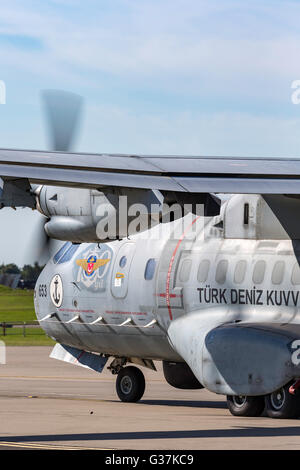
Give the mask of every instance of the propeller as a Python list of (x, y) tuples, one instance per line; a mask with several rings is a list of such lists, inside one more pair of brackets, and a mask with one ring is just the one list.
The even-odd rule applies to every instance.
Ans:
[[(46, 118), (46, 126), (50, 150), (61, 152), (67, 152), (71, 150), (75, 139), (78, 133), (82, 110), (83, 100), (81, 96), (70, 92), (59, 90), (49, 89), (41, 92), (44, 113)], [(41, 265), (46, 263), (51, 256), (58, 250), (63, 242), (52, 239), (48, 236), (45, 230), (45, 224), (50, 220), (46, 217), (41, 215), (36, 227), (34, 240), (31, 244), (32, 257)], [(38, 200), (40, 189), (40, 185), (32, 185), (32, 191)]]
[(33, 240), (31, 240), (31, 244), (33, 252), (34, 261), (36, 261), (41, 265), (45, 264), (53, 254), (55, 250), (56, 246), (55, 246), (57, 242), (49, 237), (46, 233), (44, 226), (48, 222), (48, 218), (45, 217), (41, 215), (36, 223), (34, 234), (35, 233)]
[(81, 96), (73, 93), (60, 90), (42, 90), (42, 96), (47, 123), (50, 145), (51, 150), (66, 152), (71, 150), (73, 142), (78, 130), (83, 100)]

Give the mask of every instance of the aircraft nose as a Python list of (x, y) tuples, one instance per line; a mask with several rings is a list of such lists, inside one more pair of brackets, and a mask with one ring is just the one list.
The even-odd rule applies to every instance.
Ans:
[(38, 320), (40, 321), (47, 316), (56, 313), (56, 310), (62, 305), (64, 292), (63, 289), (63, 281), (61, 273), (55, 272), (55, 275), (50, 265), (46, 265), (44, 269), (41, 273), (38, 279), (35, 287), (34, 298), (34, 302), (36, 315)]

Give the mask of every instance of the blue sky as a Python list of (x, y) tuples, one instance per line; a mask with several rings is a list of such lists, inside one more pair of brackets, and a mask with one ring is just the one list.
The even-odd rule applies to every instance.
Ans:
[[(268, 156), (300, 156), (300, 107), (291, 103), (291, 83), (300, 78), (300, 33), (298, 21), (300, 14), (300, 1), (169, 0), (51, 0), (35, 1), (2, 0), (0, 6), (0, 79), (6, 83), (6, 105), (0, 105), (0, 147), (46, 149), (47, 142), (39, 91), (48, 88), (58, 88), (80, 93), (85, 100), (82, 124), (74, 150), (97, 152), (116, 152), (172, 154)], [(22, 264), (31, 260), (30, 245), (38, 215), (25, 210), (14, 211), (6, 209), (0, 212), (1, 236), (0, 261)]]

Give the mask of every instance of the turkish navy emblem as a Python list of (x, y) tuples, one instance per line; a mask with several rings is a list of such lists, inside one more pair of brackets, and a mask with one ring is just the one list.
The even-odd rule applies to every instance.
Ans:
[(61, 278), (57, 273), (52, 279), (50, 285), (50, 296), (53, 303), (56, 307), (60, 307), (62, 305), (63, 297), (63, 287)]

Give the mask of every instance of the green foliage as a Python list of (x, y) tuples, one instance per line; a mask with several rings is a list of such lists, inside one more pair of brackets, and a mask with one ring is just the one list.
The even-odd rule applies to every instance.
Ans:
[(29, 265), (24, 265), (21, 271), (21, 278), (25, 281), (32, 281), (36, 282), (36, 281), (40, 274), (44, 266), (39, 266), (39, 265), (36, 261), (33, 266)]
[(4, 264), (0, 265), (0, 274), (20, 274), (21, 271), (20, 270), (17, 265), (16, 265), (12, 263), (11, 264), (5, 265)]

